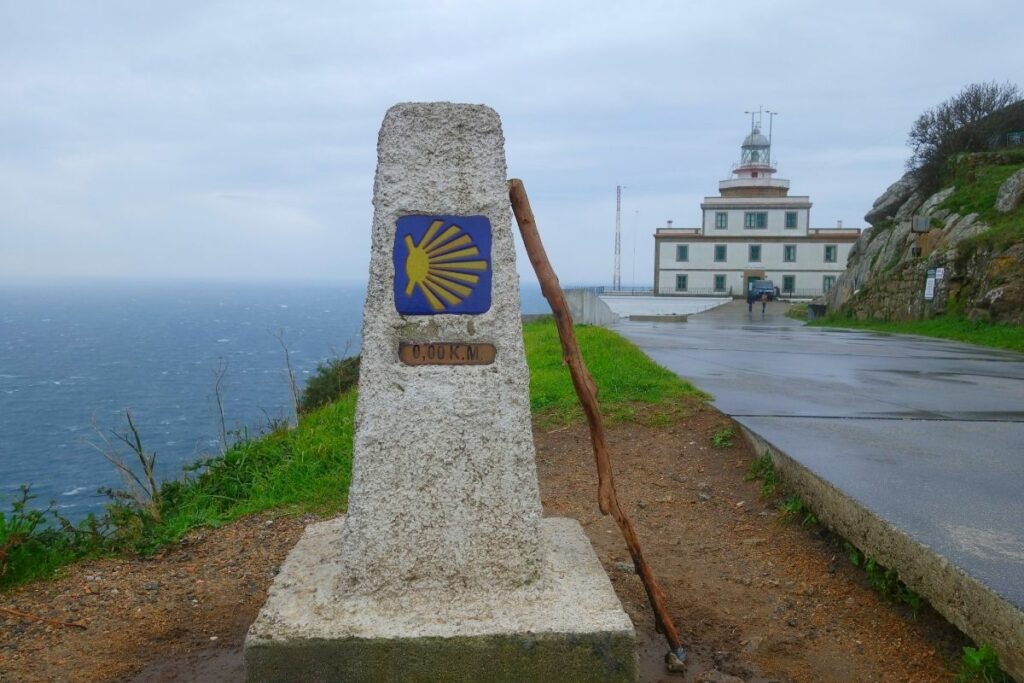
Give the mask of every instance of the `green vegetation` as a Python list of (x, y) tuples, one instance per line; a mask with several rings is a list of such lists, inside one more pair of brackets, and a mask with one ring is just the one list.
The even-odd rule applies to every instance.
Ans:
[(735, 435), (734, 430), (730, 427), (723, 427), (716, 431), (712, 436), (711, 441), (714, 448), (727, 448), (733, 446), (733, 439)]
[(14, 577), (23, 580), (29, 580), (49, 574), (55, 569), (74, 558), (74, 550), (68, 546), (73, 542), (73, 537), (67, 537), (57, 529), (47, 528), (46, 524), (53, 511), (53, 505), (43, 510), (32, 509), (27, 506), (33, 498), (28, 486), (22, 486), (18, 497), (12, 504), (10, 512), (0, 514), (0, 585)]
[(980, 648), (964, 647), (960, 671), (956, 678), (954, 683), (1012, 683), (1012, 679), (1000, 667), (998, 656), (989, 645), (983, 644)]
[(990, 347), (1024, 352), (1024, 326), (1000, 324), (983, 321), (972, 321), (958, 315), (949, 314), (931, 319), (918, 321), (884, 321), (868, 320), (862, 321), (838, 314), (834, 314), (807, 324), (811, 326), (824, 326), (863, 329), (896, 334), (910, 334), (955, 340)]
[[(916, 615), (924, 603), (923, 597), (907, 587), (899, 578), (897, 571), (883, 566), (848, 541), (843, 540), (844, 549), (851, 564), (863, 568), (869, 585), (884, 598), (889, 601), (907, 604)], [(748, 480), (760, 480), (762, 484), (761, 492), (763, 496), (771, 496), (782, 488), (782, 484), (769, 454), (765, 453), (751, 462), (746, 478)], [(810, 505), (798, 495), (788, 495), (778, 506), (783, 519), (799, 521), (802, 526), (816, 526), (821, 522)]]
[[(848, 560), (852, 565), (863, 569), (868, 585), (887, 601), (908, 605), (915, 617), (926, 603), (925, 598), (908, 587), (899, 577), (897, 570), (886, 567), (847, 540), (837, 537), (841, 541)], [(979, 648), (964, 647), (960, 670), (955, 683), (1012, 683), (1012, 679), (1000, 668), (998, 656), (987, 643)], [(765, 453), (751, 462), (747, 475), (747, 480), (761, 480), (763, 496), (770, 496), (782, 487), (769, 453)], [(783, 519), (798, 520), (802, 526), (817, 526), (820, 521), (810, 506), (799, 495), (789, 495), (780, 503), (779, 509)]]
[(819, 520), (812, 510), (800, 496), (796, 495), (792, 495), (783, 500), (780, 509), (782, 516), (786, 519), (799, 519), (802, 526), (812, 526), (818, 524)]
[(780, 483), (771, 458), (769, 454), (765, 453), (751, 462), (745, 478), (749, 481), (758, 480), (762, 481), (762, 495), (767, 496), (774, 494)]
[[(185, 468), (192, 476), (159, 484), (151, 479), (153, 459), (131, 421), (126, 432), (107, 442), (108, 448), (128, 448), (132, 455), (124, 461), (111, 450), (104, 453), (135, 483), (130, 492), (106, 491), (111, 498), (103, 514), (91, 515), (76, 525), (59, 515), (54, 506), (33, 509), (31, 490), (25, 486), (6, 514), (0, 511), (0, 589), (52, 574), (57, 568), (81, 558), (124, 552), (150, 553), (197, 527), (216, 527), (255, 512), (274, 510), (282, 514), (329, 514), (345, 509), (350, 481), (358, 357), (322, 363), (300, 399), (300, 423), (293, 428), (281, 421), (268, 425), (268, 433), (251, 440), (244, 430), (222, 456), (206, 459)], [(643, 418), (657, 424), (688, 399), (703, 399), (705, 395), (649, 359), (633, 345), (609, 330), (583, 326), (576, 328), (581, 349), (600, 391), (601, 407), (612, 420), (634, 419), (636, 404), (657, 406), (664, 411)], [(531, 369), (531, 406), (538, 419), (567, 423), (582, 417), (562, 354), (553, 322), (548, 321), (525, 325), (527, 358)]]
[(794, 304), (788, 307), (785, 313), (786, 316), (798, 320), (806, 320), (807, 316), (808, 304), (804, 303), (799, 304)]
[(175, 541), (191, 529), (201, 526), (217, 527), (250, 513), (273, 509), (295, 514), (310, 511), (327, 514), (344, 509), (350, 476), (355, 394), (349, 391), (342, 399), (304, 416), (294, 430), (280, 426), (261, 438), (236, 442), (223, 456), (200, 461), (185, 468), (198, 474), (186, 479), (163, 482), (153, 500), (158, 501), (158, 508), (132, 495), (114, 491), (103, 515), (91, 515), (75, 526), (51, 506), (42, 510), (29, 508), (32, 498), (26, 486), (8, 514), (0, 513), (0, 587), (6, 587), (51, 574), (54, 570), (79, 558), (123, 552), (149, 553), (166, 543)]
[(924, 112), (913, 125), (907, 138), (913, 154), (907, 163), (907, 168), (915, 174), (925, 194), (930, 194), (940, 188), (948, 162), (958, 154), (983, 151), (990, 148), (993, 139), (1000, 140), (1008, 131), (1017, 130), (1024, 116), (1024, 105), (1019, 88), (1011, 83), (988, 82), (968, 85), (955, 96)]
[(880, 564), (873, 558), (867, 555), (847, 541), (843, 543), (849, 560), (854, 566), (863, 568), (866, 574), (869, 585), (884, 598), (890, 601), (904, 603), (910, 606), (915, 615), (924, 603), (924, 599), (918, 594), (907, 587), (900, 579), (896, 570), (887, 568)]
[(334, 358), (319, 364), (316, 371), (308, 380), (298, 404), (298, 412), (303, 416), (339, 398), (346, 392), (355, 387), (358, 381), (359, 373), (360, 355), (341, 358)]
[(351, 470), (352, 442), (354, 431), (355, 392), (350, 391), (339, 400), (304, 416), (295, 429), (278, 429), (258, 439), (235, 444), (224, 456), (197, 463), (190, 468), (201, 472), (198, 477), (165, 483), (163, 487), (164, 510), (160, 525), (141, 546), (144, 551), (177, 539), (189, 530), (201, 526), (216, 527), (248, 514), (275, 508), (291, 513), (314, 512), (328, 514), (345, 509)]
[[(669, 371), (654, 363), (633, 344), (615, 333), (599, 327), (581, 325), (574, 328), (585, 362), (598, 388), (598, 397), (604, 417), (611, 422), (627, 421), (636, 418), (636, 405), (670, 404), (675, 399), (691, 398), (706, 399), (707, 395)], [(544, 425), (566, 424), (582, 418), (582, 413), (567, 368), (563, 363), (560, 342), (553, 322), (543, 320), (524, 324), (524, 336), (530, 373), (531, 408), (536, 418)]]
[(960, 245), (958, 259), (962, 262), (980, 249), (1002, 249), (1024, 237), (1024, 206), (1008, 213), (1000, 213), (994, 208), (999, 188), (1012, 174), (1024, 167), (1024, 150), (1006, 150), (1006, 151), (965, 155), (955, 160), (947, 174), (944, 184), (954, 186), (954, 191), (940, 206), (961, 215), (976, 213), (980, 219), (990, 226), (989, 230), (963, 241)]

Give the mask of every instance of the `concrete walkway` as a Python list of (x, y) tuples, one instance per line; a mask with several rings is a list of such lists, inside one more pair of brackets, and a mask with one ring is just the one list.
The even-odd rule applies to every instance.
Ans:
[[(750, 315), (745, 302), (732, 302), (678, 324), (624, 322), (616, 328), (661, 364), (714, 395), (715, 406), (851, 500), (991, 590), (997, 596), (1024, 615), (1024, 355), (941, 340), (858, 331), (810, 328), (783, 316), (788, 304), (772, 302), (763, 318), (758, 303)], [(1001, 630), (1024, 627), (1024, 621), (1010, 621)], [(1024, 649), (1024, 632), (1015, 635)], [(971, 605), (954, 605), (955, 609), (971, 610)]]

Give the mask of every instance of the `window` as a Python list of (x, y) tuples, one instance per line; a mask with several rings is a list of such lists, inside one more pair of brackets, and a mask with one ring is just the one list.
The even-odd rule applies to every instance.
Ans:
[(676, 291), (687, 291), (688, 276), (684, 274), (676, 275)]
[(782, 282), (782, 291), (786, 293), (792, 294), (795, 289), (795, 275), (783, 275)]
[(726, 275), (722, 274), (714, 274), (714, 291), (719, 292), (726, 290)]
[(835, 285), (836, 280), (836, 276), (832, 275), (824, 275), (823, 278), (823, 292), (825, 293), (829, 292), (831, 288)]
[(784, 245), (783, 250), (784, 262), (795, 262), (796, 260), (797, 245)]
[(688, 245), (676, 245), (676, 262), (683, 262), (688, 261)]
[(762, 229), (767, 227), (767, 212), (745, 212), (744, 217), (744, 227), (749, 228)]
[(837, 245), (826, 245), (824, 248), (824, 261), (828, 263), (833, 263), (837, 262)]
[(724, 229), (728, 227), (728, 214), (725, 212), (716, 212), (715, 217), (715, 229)]
[(714, 262), (725, 262), (727, 259), (727, 245), (714, 245)]
[(785, 213), (785, 228), (792, 229), (797, 228), (797, 212), (793, 211), (789, 211)]
[(749, 250), (749, 262), (761, 262), (761, 245), (750, 245)]

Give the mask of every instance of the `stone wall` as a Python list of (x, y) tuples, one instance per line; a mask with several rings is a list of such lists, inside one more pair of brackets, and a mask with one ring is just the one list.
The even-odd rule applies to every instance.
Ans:
[[(913, 178), (908, 174), (888, 188), (864, 218), (873, 226), (861, 235), (851, 251), (846, 270), (825, 298), (830, 311), (848, 312), (858, 319), (895, 320), (899, 321), (926, 319), (953, 309), (972, 319), (1024, 325), (1024, 241), (997, 248), (985, 247), (967, 250), (960, 248), (962, 242), (990, 229), (975, 213), (960, 215), (940, 207), (955, 189), (946, 188), (928, 197), (923, 196)], [(1007, 180), (999, 194), (999, 210), (1005, 213), (1019, 210), (1024, 174), (1024, 168)], [(924, 294), (927, 271), (934, 268), (945, 268), (945, 278), (937, 281), (933, 300), (925, 301)], [(922, 234), (912, 232), (912, 219), (916, 214), (930, 218), (931, 230)]]

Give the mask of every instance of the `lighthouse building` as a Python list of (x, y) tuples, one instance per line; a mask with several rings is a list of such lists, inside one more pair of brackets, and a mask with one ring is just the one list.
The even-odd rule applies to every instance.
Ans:
[(790, 180), (775, 178), (776, 166), (771, 154), (771, 140), (761, 132), (760, 121), (752, 121), (752, 132), (742, 141), (740, 162), (734, 165), (731, 177), (719, 182), (719, 196), (707, 196), (701, 204), (701, 225), (696, 228), (675, 228), (670, 225), (657, 229), (655, 236), (655, 295), (744, 296), (755, 280), (770, 279), (784, 297), (814, 297), (828, 291), (845, 268), (850, 249), (859, 234), (859, 229), (843, 229), (841, 223), (831, 228), (810, 228), (810, 197), (789, 195)]

